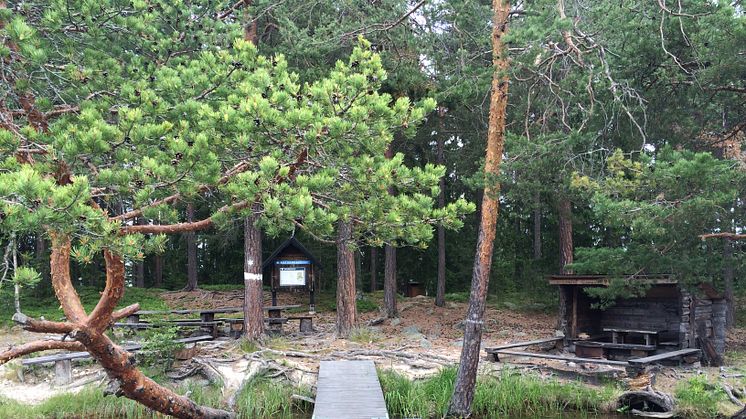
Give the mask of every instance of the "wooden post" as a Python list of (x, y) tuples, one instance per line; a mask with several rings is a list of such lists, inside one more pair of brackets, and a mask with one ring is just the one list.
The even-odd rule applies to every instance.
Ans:
[(71, 360), (67, 359), (55, 361), (55, 373), (54, 384), (58, 386), (66, 385), (72, 383), (72, 377)]

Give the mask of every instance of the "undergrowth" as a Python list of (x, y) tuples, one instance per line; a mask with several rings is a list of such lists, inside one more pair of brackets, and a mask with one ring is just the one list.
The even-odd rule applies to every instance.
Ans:
[(249, 381), (236, 399), (236, 406), (239, 418), (265, 419), (274, 418), (293, 418), (299, 412), (310, 412), (309, 406), (305, 404), (293, 404), (291, 397), (294, 394), (307, 397), (312, 397), (311, 390), (307, 388), (299, 388), (262, 376), (258, 376)]
[[(573, 383), (562, 383), (556, 380), (546, 381), (531, 375), (523, 375), (514, 371), (505, 371), (496, 377), (481, 377), (478, 381), (473, 406), (473, 414), (478, 417), (543, 417), (556, 415), (568, 410), (574, 410), (586, 412), (600, 412), (616, 395), (617, 390), (611, 387), (596, 389)], [(379, 377), (381, 381), (389, 414), (395, 417), (441, 417), (446, 413), (456, 377), (456, 368), (446, 368), (437, 375), (424, 380), (412, 381), (392, 371), (379, 371)]]
[(675, 396), (678, 406), (678, 411), (682, 416), (691, 417), (711, 417), (709, 418), (719, 417), (719, 406), (720, 402), (725, 400), (726, 396), (721, 387), (710, 384), (704, 376), (695, 376), (678, 384), (675, 391)]

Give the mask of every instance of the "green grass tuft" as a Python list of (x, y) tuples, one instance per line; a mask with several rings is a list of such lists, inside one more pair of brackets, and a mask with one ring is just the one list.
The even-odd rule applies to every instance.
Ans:
[[(556, 380), (546, 381), (532, 375), (525, 375), (512, 371), (505, 371), (496, 377), (483, 377), (478, 380), (473, 406), (473, 414), (478, 417), (545, 417), (558, 415), (567, 410), (574, 410), (593, 413), (601, 411), (616, 396), (617, 390), (611, 387), (596, 389), (573, 383), (562, 383)], [(456, 373), (456, 368), (446, 368), (437, 375), (426, 380), (412, 381), (392, 371), (380, 371), (379, 375), (390, 414), (395, 417), (442, 417), (446, 413), (453, 389)]]
[(308, 397), (312, 397), (310, 389), (294, 387), (286, 383), (277, 381), (261, 376), (254, 378), (246, 385), (241, 393), (236, 397), (237, 409), (239, 418), (265, 419), (266, 418), (294, 418), (297, 413), (302, 412), (307, 413), (308, 406), (292, 404), (291, 395), (296, 394)]
[(675, 391), (675, 396), (678, 406), (679, 413), (683, 416), (690, 417), (719, 417), (719, 403), (727, 398), (722, 388), (708, 384), (707, 378), (703, 376), (696, 376), (679, 383)]

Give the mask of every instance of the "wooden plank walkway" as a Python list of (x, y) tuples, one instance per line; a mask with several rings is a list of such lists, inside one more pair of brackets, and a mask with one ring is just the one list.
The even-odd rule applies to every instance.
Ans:
[(389, 419), (382, 391), (377, 375), (374, 363), (370, 361), (321, 361), (319, 371), (314, 411), (312, 419)]

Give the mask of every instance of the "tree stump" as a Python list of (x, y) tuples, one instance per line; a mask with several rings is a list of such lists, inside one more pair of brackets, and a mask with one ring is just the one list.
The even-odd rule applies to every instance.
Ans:
[(59, 360), (55, 362), (55, 373), (54, 384), (58, 386), (66, 385), (72, 383), (72, 374), (71, 361), (68, 359), (64, 360)]
[(301, 333), (309, 333), (313, 332), (313, 319), (310, 317), (306, 317), (304, 318), (300, 318), (300, 322), (299, 329)]

